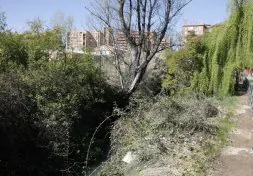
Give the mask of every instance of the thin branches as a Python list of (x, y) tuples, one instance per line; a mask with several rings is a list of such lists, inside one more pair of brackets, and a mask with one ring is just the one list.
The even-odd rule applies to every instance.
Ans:
[[(125, 82), (129, 82), (131, 84), (124, 86), (124, 91), (130, 95), (134, 92), (140, 83), (144, 75), (149, 64), (156, 54), (162, 50), (161, 44), (166, 34), (169, 27), (185, 6), (189, 4), (193, 0), (116, 0), (116, 9), (114, 9), (118, 16), (117, 18), (120, 25), (119, 33), (123, 34), (127, 43), (129, 51), (127, 51), (131, 53), (131, 57), (129, 60), (131, 66), (129, 74), (129, 80), (125, 80)], [(121, 69), (120, 65), (124, 62), (119, 63), (119, 57), (115, 57), (116, 65), (120, 75), (122, 75), (123, 71), (119, 71)], [(103, 18), (100, 13), (95, 13), (95, 16), (102, 20), (107, 25), (109, 20), (111, 22), (113, 21), (108, 19)], [(107, 27), (114, 28), (111, 24)], [(116, 38), (116, 46), (117, 44), (117, 36)]]

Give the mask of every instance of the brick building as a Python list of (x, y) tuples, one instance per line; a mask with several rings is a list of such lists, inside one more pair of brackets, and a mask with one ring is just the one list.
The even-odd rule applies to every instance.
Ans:
[[(123, 32), (119, 32), (116, 36), (116, 41), (117, 47), (121, 50), (128, 50), (129, 48), (128, 43)], [(145, 36), (145, 40), (150, 42), (151, 48), (155, 47), (154, 46), (157, 35), (155, 32), (150, 32), (149, 35), (146, 31)], [(170, 37), (164, 37), (164, 39), (162, 40), (160, 48), (168, 48), (170, 46), (171, 40), (170, 42)], [(130, 33), (132, 34), (131, 35), (138, 44), (140, 37), (138, 32), (134, 31)]]

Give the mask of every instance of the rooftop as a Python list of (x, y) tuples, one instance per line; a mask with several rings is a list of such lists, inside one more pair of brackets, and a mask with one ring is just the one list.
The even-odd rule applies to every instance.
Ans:
[(213, 25), (207, 24), (189, 24), (187, 25), (183, 25), (183, 27), (187, 27), (200, 26), (205, 26), (209, 27)]

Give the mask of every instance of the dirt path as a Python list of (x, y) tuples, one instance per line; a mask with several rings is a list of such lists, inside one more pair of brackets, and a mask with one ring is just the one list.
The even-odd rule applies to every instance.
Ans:
[(220, 157), (218, 158), (217, 162), (214, 166), (214, 171), (208, 176), (253, 176), (253, 118), (252, 111), (248, 103), (248, 99), (246, 95), (244, 95), (239, 97), (241, 106), (236, 110), (236, 115), (235, 117), (236, 125), (231, 137), (231, 142), (228, 147), (223, 150)]

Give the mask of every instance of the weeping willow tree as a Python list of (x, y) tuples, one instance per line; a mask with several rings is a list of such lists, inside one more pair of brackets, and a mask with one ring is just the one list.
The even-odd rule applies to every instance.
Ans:
[(204, 40), (204, 44), (207, 48), (205, 53), (203, 56), (203, 70), (199, 73), (195, 73), (192, 86), (196, 91), (204, 92), (206, 94), (218, 94), (223, 95), (232, 94), (234, 91), (235, 80), (235, 76), (239, 71), (245, 67), (253, 67), (253, 0), (232, 0), (230, 6), (231, 12), (229, 20), (225, 22), (225, 23), (213, 28), (212, 32), (208, 33)]

